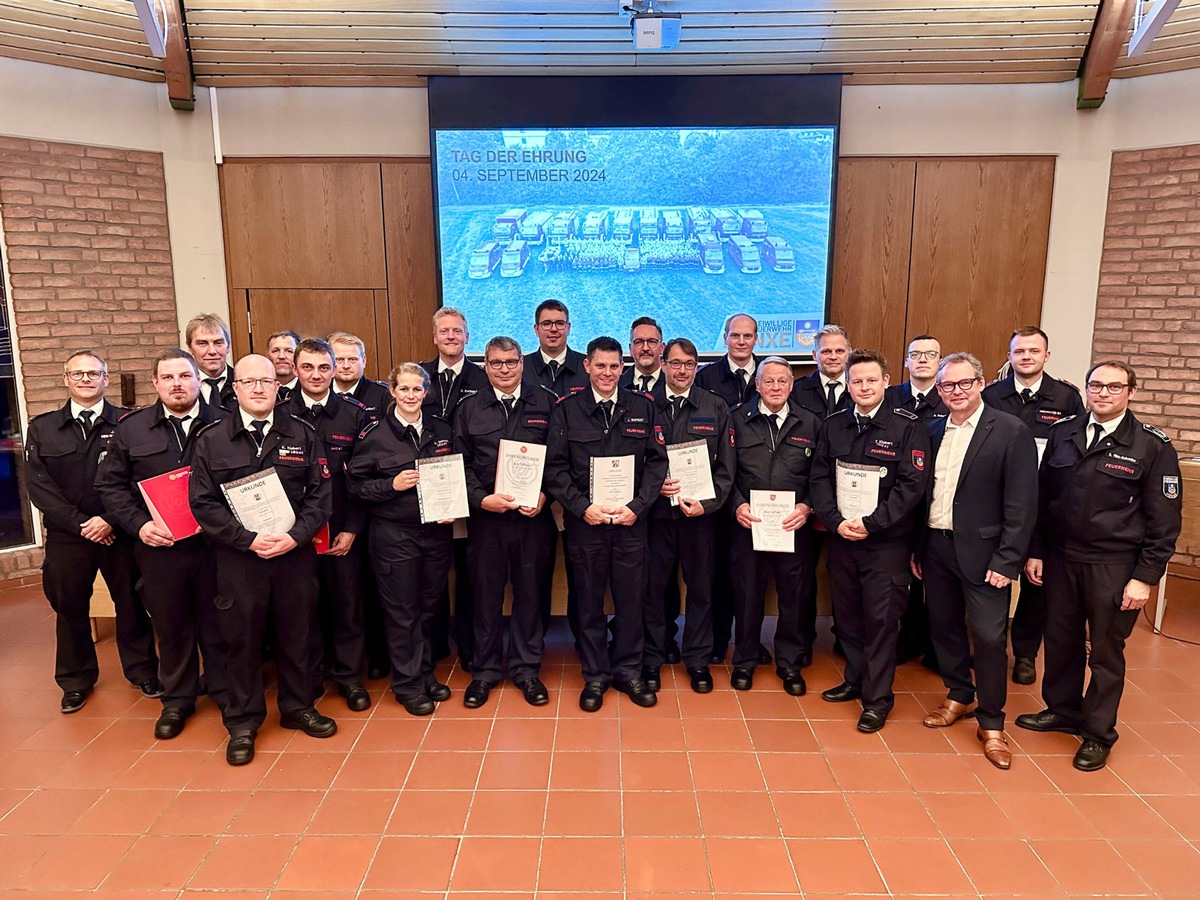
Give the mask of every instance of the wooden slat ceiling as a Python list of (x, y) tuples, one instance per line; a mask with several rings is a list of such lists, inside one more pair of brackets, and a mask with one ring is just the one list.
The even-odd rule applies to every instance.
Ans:
[[(678, 51), (635, 54), (614, 0), (183, 0), (197, 84), (214, 86), (415, 84), (428, 74), (845, 73), (849, 83), (997, 83), (1067, 81), (1076, 77), (1097, 14), (1098, 0), (834, 0), (665, 0), (663, 8), (683, 13), (683, 37)], [(163, 63), (151, 56), (130, 0), (0, 0), (0, 54), (149, 81), (163, 81)], [(1122, 52), (1114, 75), (1126, 77), (1200, 66), (1200, 0), (1184, 0), (1148, 53), (1131, 61)]]

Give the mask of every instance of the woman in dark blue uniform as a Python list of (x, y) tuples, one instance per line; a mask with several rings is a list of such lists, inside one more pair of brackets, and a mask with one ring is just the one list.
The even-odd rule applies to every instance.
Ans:
[(428, 374), (416, 363), (402, 363), (393, 369), (387, 382), (394, 402), (385, 415), (363, 432), (348, 467), (350, 494), (368, 506), (371, 517), (369, 551), (384, 613), (385, 631), (392, 668), (392, 689), (398, 701), (413, 715), (427, 715), (452, 694), (448, 687), (436, 681), (430, 641), (431, 618), (448, 575), (452, 551), (452, 526), (447, 523), (422, 524), (417, 489), (416, 459), (448, 455), (453, 452), (451, 428), (443, 419), (422, 415), (422, 404), (430, 384)]

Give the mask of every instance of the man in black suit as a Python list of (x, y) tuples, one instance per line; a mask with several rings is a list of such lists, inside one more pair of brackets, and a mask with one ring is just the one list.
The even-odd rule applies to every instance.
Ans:
[[(701, 368), (696, 375), (695, 386), (718, 394), (732, 411), (754, 394), (755, 374), (760, 360), (753, 352), (757, 344), (758, 328), (756, 320), (747, 314), (735, 313), (726, 320), (724, 328), (725, 356)], [(731, 578), (732, 564), (730, 554), (736, 525), (731, 516), (721, 514), (716, 517), (714, 541), (718, 558), (715, 564), (712, 595), (712, 616), (713, 646), (710, 663), (723, 663), (732, 637), (734, 614), (734, 590)]]
[(815, 354), (817, 369), (806, 377), (795, 380), (792, 391), (792, 401), (823, 419), (827, 416), (850, 405), (850, 399), (846, 389), (846, 365), (851, 349), (846, 330), (835, 324), (828, 324), (815, 334)]
[(278, 384), (277, 403), (285, 403), (297, 388), (297, 376), (294, 361), (295, 351), (302, 338), (295, 332), (288, 329), (275, 332), (268, 336), (266, 354), (271, 360), (275, 368)]
[(233, 370), (227, 361), (231, 346), (230, 330), (221, 318), (213, 314), (202, 314), (192, 318), (185, 327), (185, 347), (197, 362), (201, 379), (201, 397), (206, 404), (224, 409), (228, 412), (236, 412), (237, 404), (233, 382)]
[(536, 307), (534, 319), (534, 330), (539, 342), (538, 349), (524, 356), (524, 379), (547, 388), (560, 398), (589, 387), (589, 380), (584, 365), (584, 355), (568, 346), (571, 325), (568, 308), (561, 300), (547, 298)]
[[(926, 529), (916, 573), (925, 579), (931, 632), (942, 677), (948, 691), (947, 699), (923, 720), (927, 727), (946, 727), (974, 711), (978, 724), (977, 736), (990, 763), (1005, 770), (1012, 762), (1003, 728), (1007, 685), (1006, 631), (1012, 580), (1020, 574), (1036, 519), (1037, 453), (1029, 428), (1017, 418), (989, 408), (982, 402), (983, 372), (978, 359), (967, 353), (954, 353), (942, 360), (936, 384), (951, 414), (931, 425), (932, 476)], [(971, 678), (972, 639), (975, 682)]]
[(619, 383), (620, 387), (642, 393), (654, 399), (662, 396), (665, 381), (662, 363), (663, 345), (661, 328), (652, 317), (643, 316), (632, 321), (630, 334), (629, 351), (634, 363), (633, 367), (624, 369)]
[[(1010, 370), (1004, 377), (988, 385), (983, 392), (983, 401), (992, 407), (1021, 418), (1030, 429), (1039, 448), (1039, 460), (1049, 439), (1051, 426), (1060, 421), (1084, 413), (1084, 408), (1078, 390), (1070, 383), (1053, 378), (1043, 370), (1050, 355), (1047, 334), (1036, 326), (1025, 326), (1015, 330), (1010, 339), (1008, 358)], [(1042, 642), (1046, 611), (1042, 588), (1022, 573), (1018, 602), (1011, 622), (1011, 641), (1014, 660), (1012, 679), (1016, 684), (1031, 685), (1036, 679), (1035, 660)]]
[[(433, 315), (433, 341), (438, 353), (436, 357), (420, 364), (430, 375), (430, 387), (422, 407), (423, 416), (435, 416), (451, 424), (457, 408), (464, 399), (489, 388), (489, 382), (483, 368), (466, 358), (465, 348), (469, 342), (468, 324), (464, 314), (454, 307), (441, 307)], [(432, 650), (435, 660), (449, 656), (449, 640), (453, 638), (462, 668), (469, 672), (473, 658), (474, 636), (472, 596), (473, 592), (467, 556), (467, 541), (465, 533), (459, 533), (454, 540), (455, 601), (453, 616), (450, 610), (449, 586), (444, 586), (442, 597), (432, 623)]]

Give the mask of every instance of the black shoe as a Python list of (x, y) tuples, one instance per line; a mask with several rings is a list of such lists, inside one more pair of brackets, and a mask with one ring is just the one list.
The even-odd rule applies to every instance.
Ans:
[(760, 644), (759, 662), (764, 665), (772, 663), (773, 658), (770, 652), (766, 646), (762, 644)]
[(424, 716), (432, 714), (437, 707), (433, 700), (423, 693), (414, 697), (408, 698), (404, 698), (396, 695), (397, 702), (401, 704), (409, 714), (416, 716)]
[(339, 694), (346, 700), (346, 704), (349, 710), (358, 712), (368, 710), (371, 705), (370, 695), (362, 684), (357, 682), (346, 684), (338, 683), (337, 688)]
[(156, 677), (151, 677), (133, 685), (138, 688), (144, 697), (152, 699), (156, 699), (162, 697), (165, 692), (165, 688), (161, 681)]
[(463, 704), (465, 708), (474, 709), (481, 707), (487, 702), (490, 692), (491, 686), (484, 681), (476, 679), (471, 681), (464, 693)]
[(656, 692), (643, 679), (633, 679), (626, 681), (616, 679), (613, 683), (613, 688), (625, 694), (639, 707), (648, 708), (656, 705), (657, 699)]
[(887, 714), (881, 710), (871, 709), (865, 709), (860, 716), (857, 724), (857, 728), (860, 732), (869, 734), (877, 732), (884, 727), (887, 718)]
[(1086, 772), (1097, 771), (1105, 767), (1107, 759), (1112, 748), (1093, 740), (1084, 740), (1073, 759), (1073, 767)]
[(829, 689), (822, 692), (821, 696), (823, 700), (834, 703), (840, 703), (852, 701), (860, 698), (861, 694), (860, 690), (845, 682), (844, 682), (833, 688)]
[(641, 676), (641, 680), (644, 681), (651, 691), (656, 692), (661, 689), (661, 678), (659, 666), (647, 666), (642, 669)]
[(1016, 717), (1015, 722), (1017, 726), (1028, 730), (1040, 732), (1058, 732), (1076, 735), (1080, 734), (1080, 726), (1069, 718), (1046, 709), (1033, 714), (1022, 714)]
[(665, 662), (670, 665), (679, 664), (682, 660), (681, 653), (677, 643), (673, 641), (668, 646), (665, 656)]
[(227, 744), (226, 755), (227, 763), (232, 766), (241, 766), (249, 763), (254, 759), (255, 751), (255, 734), (239, 734), (231, 735)]
[(1025, 657), (1017, 657), (1015, 659), (1011, 677), (1013, 682), (1020, 685), (1032, 685), (1036, 680), (1036, 671), (1034, 659)]
[(692, 690), (697, 693), (708, 693), (713, 691), (714, 683), (709, 669), (706, 665), (701, 667), (690, 667), (687, 671), (690, 677)]
[(752, 688), (754, 676), (754, 670), (741, 667), (735, 667), (731, 673), (730, 682), (733, 689), (741, 691), (747, 691)]
[(385, 664), (369, 664), (367, 671), (367, 676), (368, 680), (379, 680), (387, 677), (390, 673), (390, 666)]
[(77, 712), (83, 708), (86, 704), (88, 696), (92, 693), (91, 689), (84, 690), (76, 690), (64, 692), (60, 705), (61, 712), (65, 714), (69, 714)]
[(727, 648), (714, 648), (709, 658), (710, 664), (720, 664), (724, 663), (726, 656)]
[(603, 701), (603, 696), (606, 690), (606, 686), (601, 682), (593, 681), (586, 683), (581, 693), (579, 701), (579, 705), (582, 710), (586, 712), (596, 712), (602, 707)]
[(549, 697), (547, 688), (541, 680), (536, 676), (517, 683), (517, 687), (519, 687), (523, 693), (525, 701), (532, 706), (541, 706), (549, 704)]
[(183, 731), (186, 720), (193, 712), (177, 707), (165, 707), (159, 717), (154, 728), (154, 735), (156, 739), (165, 740), (175, 738)]
[(310, 708), (281, 714), (280, 725), (284, 728), (302, 730), (306, 735), (316, 738), (328, 738), (336, 734), (337, 728), (336, 721), (319, 713), (316, 709)]
[(449, 699), (452, 694), (451, 689), (445, 684), (434, 681), (426, 685), (426, 695), (432, 700), (436, 702), (441, 702)]
[(798, 669), (785, 669), (781, 667), (777, 667), (776, 671), (777, 675), (782, 681), (785, 692), (793, 696), (802, 696), (806, 693), (807, 689), (806, 683), (800, 670)]

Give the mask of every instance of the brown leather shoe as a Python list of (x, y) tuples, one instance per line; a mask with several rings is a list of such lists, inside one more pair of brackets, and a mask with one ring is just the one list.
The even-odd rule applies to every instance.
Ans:
[(936, 709), (923, 719), (923, 723), (926, 727), (935, 728), (949, 727), (961, 718), (972, 718), (975, 714), (975, 705), (971, 703), (966, 704), (947, 699)]
[(1005, 733), (1001, 730), (987, 730), (979, 728), (976, 736), (983, 746), (983, 751), (986, 759), (999, 769), (1006, 770), (1010, 768), (1012, 759)]

